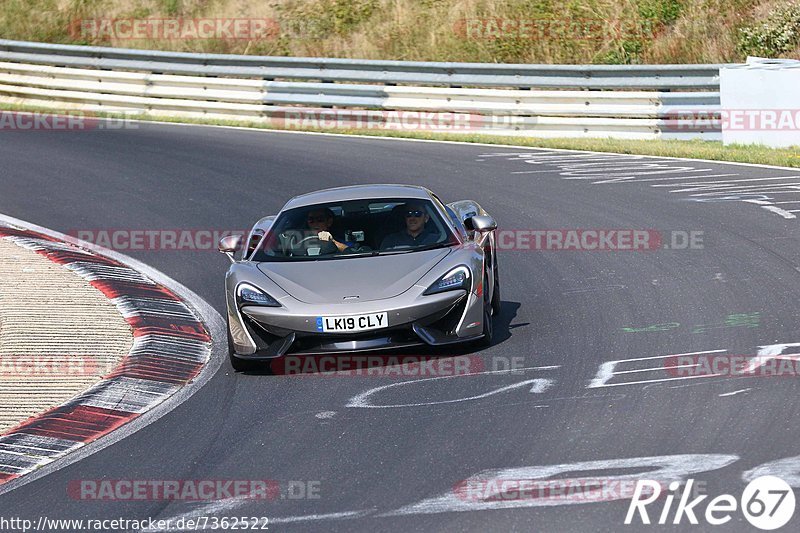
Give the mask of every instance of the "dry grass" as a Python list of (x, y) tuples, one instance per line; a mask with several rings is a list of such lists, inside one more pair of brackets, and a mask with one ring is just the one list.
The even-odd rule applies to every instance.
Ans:
[[(11, 39), (191, 51), (302, 56), (316, 56), (419, 60), (539, 63), (680, 63), (741, 61), (746, 53), (737, 48), (740, 27), (768, 18), (773, 6), (785, 4), (787, 0), (353, 0), (0, 0), (0, 36)], [(276, 21), (280, 30), (267, 38), (249, 40), (153, 40), (95, 39), (70, 32), (70, 22), (83, 19), (114, 18), (192, 18), (196, 17), (233, 18), (267, 18)], [(544, 19), (554, 21), (543, 25), (548, 31), (539, 38), (508, 35), (490, 38), (465, 37), (463, 19), (495, 19), (511, 20)], [(588, 39), (562, 26), (571, 21), (592, 21)], [(784, 55), (798, 57), (798, 49)], [(616, 27), (641, 29), (615, 31)]]

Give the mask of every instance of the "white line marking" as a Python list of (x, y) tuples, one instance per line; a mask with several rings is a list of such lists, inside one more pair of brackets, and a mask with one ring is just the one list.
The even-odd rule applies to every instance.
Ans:
[[(716, 187), (708, 186), (698, 187), (692, 190), (711, 190), (715, 192), (697, 193), (690, 195), (694, 197), (702, 196), (747, 194), (751, 195), (776, 193), (780, 192), (797, 194), (800, 189), (800, 182), (789, 184), (772, 186), (772, 187), (760, 185), (750, 186), (722, 187)], [(670, 193), (682, 193), (689, 192), (693, 189), (685, 189), (681, 190), (671, 190)]]
[[(614, 375), (628, 374), (644, 372), (649, 372), (659, 370), (665, 370), (665, 367), (655, 367), (653, 368), (649, 368), (629, 370), (615, 371)], [(669, 369), (684, 368), (693, 368), (701, 366), (698, 364), (688, 364), (684, 365), (680, 365), (670, 366)]]
[(559, 169), (539, 169), (541, 170), (519, 171), (512, 171), (511, 174), (527, 174), (548, 173), (559, 173)]
[(520, 161), (531, 164), (548, 164), (569, 163), (573, 161), (577, 162), (581, 161), (608, 160), (614, 159), (619, 160), (627, 159), (627, 157), (612, 153), (578, 153), (567, 155), (551, 154), (544, 152), (543, 153), (521, 154), (516, 154), (507, 159), (511, 161)]
[(527, 380), (506, 386), (481, 394), (473, 396), (449, 400), (415, 403), (383, 405), (376, 405), (369, 403), (369, 397), (378, 392), (401, 385), (405, 385), (429, 380), (442, 379), (442, 377), (425, 379), (391, 384), (371, 389), (352, 398), (345, 407), (352, 408), (367, 408), (380, 409), (414, 407), (429, 406), (456, 403), (480, 399), (531, 385), (530, 392), (535, 392), (539, 393), (543, 392), (552, 386), (553, 381), (546, 379), (535, 379)]
[(286, 517), (281, 517), (269, 518), (269, 524), (291, 523), (322, 520), (331, 520), (347, 518), (358, 518), (367, 516), (375, 511), (373, 510), (365, 510), (363, 511), (353, 511), (339, 512), (323, 514)]
[[(777, 194), (782, 190), (787, 193), (797, 194), (798, 188), (793, 185), (785, 185), (787, 186), (779, 185), (769, 186), (759, 185), (755, 186), (717, 187), (705, 186), (696, 188), (695, 190), (706, 191), (712, 191), (714, 192), (696, 193), (689, 195), (692, 197), (710, 197), (717, 196), (723, 199), (729, 199), (739, 201), (744, 201), (760, 197), (755, 199), (768, 200), (772, 200), (767, 194)], [(670, 190), (669, 193), (675, 193), (688, 192), (687, 190)], [(717, 199), (712, 198), (712, 201)], [(788, 191), (783, 189), (789, 189)]]
[(537, 379), (539, 380), (534, 380), (533, 385), (529, 390), (530, 393), (539, 394), (543, 393), (552, 386), (553, 383), (552, 380), (542, 379)]
[(742, 474), (742, 481), (749, 482), (761, 476), (771, 475), (779, 477), (795, 488), (800, 487), (800, 456), (794, 456), (776, 460), (759, 466), (747, 471)]
[[(725, 174), (699, 175), (693, 176), (673, 176), (669, 177), (649, 178), (638, 179), (634, 180), (630, 180), (630, 182), (640, 183), (643, 182), (666, 181), (679, 180), (689, 180), (721, 177), (738, 176), (741, 174), (735, 173), (727, 173)], [(669, 184), (662, 186), (670, 186)]]
[[(777, 180), (794, 179), (798, 179), (798, 176), (785, 176), (781, 177), (753, 178), (747, 178), (735, 180), (710, 181), (706, 182), (697, 182), (691, 185), (710, 185), (731, 183), (748, 182), (764, 181)], [(653, 187), (668, 187), (673, 186), (670, 184), (663, 184), (659, 185), (653, 185)], [(712, 176), (701, 176), (704, 178)]]
[[(707, 172), (713, 169), (692, 169), (689, 167), (667, 167), (661, 170), (625, 172), (615, 176), (613, 172), (607, 174), (602, 172), (589, 175), (580, 176), (576, 176), (565, 173), (562, 174), (564, 180), (599, 180), (592, 183), (594, 184), (606, 184), (630, 182), (634, 183), (638, 180), (640, 176), (662, 174), (668, 174), (680, 172)], [(613, 176), (606, 179), (600, 179), (608, 176)]]
[[(647, 162), (639, 160), (633, 160), (616, 157), (598, 157), (571, 161), (564, 161), (556, 163), (538, 163), (541, 164), (548, 164), (564, 170), (570, 170), (581, 171), (591, 173), (600, 173), (600, 171), (630, 170), (649, 168), (675, 168), (660, 162)], [(532, 164), (537, 163), (533, 160), (525, 160), (526, 163)], [(616, 165), (616, 168), (603, 168), (610, 165)]]
[(460, 374), (448, 376), (442, 376), (435, 378), (425, 378), (428, 379), (434, 379), (453, 378), (471, 376), (485, 374), (491, 374), (512, 373), (521, 372), (527, 370), (552, 370), (560, 368), (560, 365), (550, 365), (548, 366), (524, 367), (509, 369), (475, 372), (466, 374)]
[(245, 504), (249, 501), (257, 501), (250, 498), (236, 497), (193, 506), (192, 510), (170, 518), (171, 522), (176, 525), (166, 529), (156, 529), (146, 528), (139, 531), (142, 533), (160, 531), (184, 531), (184, 528), (178, 528), (176, 523), (182, 519), (193, 519), (200, 516), (211, 516), (215, 514), (229, 512)]
[[(639, 159), (622, 158), (614, 156), (612, 157), (602, 157), (582, 159), (571, 161), (562, 162), (556, 165), (566, 169), (580, 169), (586, 167), (592, 169), (608, 165), (633, 164), (635, 169), (644, 166), (658, 166), (662, 163), (654, 162), (647, 163)], [(529, 159), (525, 162), (531, 162)]]
[[(534, 151), (518, 153), (512, 152), (502, 152), (486, 154), (481, 154), (477, 156), (483, 158), (502, 157), (506, 157), (510, 158), (519, 157), (531, 157), (539, 155), (546, 157), (549, 155), (547, 149), (537, 149), (541, 151)], [(494, 145), (497, 146), (504, 146), (502, 145)]]
[[(771, 193), (778, 194), (793, 194), (797, 195), (800, 191), (800, 184), (788, 184), (784, 185), (777, 185), (770, 187), (766, 187), (762, 189), (744, 191), (739, 195), (756, 196), (754, 195), (766, 196)], [(733, 194), (739, 194), (738, 192)]]
[[(667, 388), (671, 389), (688, 388), (690, 387), (705, 386), (716, 383), (721, 383), (725, 381), (724, 379), (717, 379), (715, 380), (711, 380), (703, 382), (693, 383), (678, 385), (668, 386)], [(642, 388), (643, 390), (655, 385), (647, 385)]]
[[(623, 482), (630, 482), (631, 486), (644, 476), (667, 485), (672, 481), (680, 481), (693, 474), (722, 468), (738, 460), (736, 455), (687, 454), (681, 455), (630, 458), (611, 460), (587, 461), (553, 465), (528, 466), (500, 469), (484, 470), (459, 483), (458, 487), (444, 493), (377, 516), (380, 517), (521, 508), (531, 507), (588, 504), (626, 499), (632, 496), (624, 490), (602, 491), (602, 497), (581, 497), (580, 492), (572, 498), (563, 493), (558, 496), (542, 497), (501, 498), (495, 497), (502, 492), (502, 484), (497, 482), (497, 489), (491, 490), (492, 480), (524, 480), (545, 482), (551, 480), (567, 484), (578, 479), (583, 486), (589, 480), (596, 480), (599, 486), (620, 487)], [(582, 477), (575, 479), (561, 474), (580, 472)], [(626, 472), (631, 470), (635, 472), (611, 474), (607, 472)]]
[[(554, 168), (523, 171), (512, 171), (511, 174), (521, 174), (544, 173), (550, 172), (553, 173), (559, 173), (567, 170), (576, 169), (580, 167), (587, 166), (591, 167), (592, 171), (598, 167), (604, 165), (612, 164), (616, 165), (628, 161), (615, 156), (611, 157), (599, 157), (574, 160), (562, 160), (556, 163), (549, 161), (541, 161), (533, 159), (510, 159), (514, 161), (521, 161), (528, 164), (545, 165), (552, 165)], [(634, 168), (640, 168), (640, 166), (635, 166)], [(586, 161), (592, 161), (587, 164)]]
[[(727, 350), (722, 349), (718, 350), (714, 350), (695, 352), (676, 354), (669, 354), (663, 355), (629, 359), (608, 361), (601, 364), (596, 375), (586, 388), (599, 388), (640, 383), (652, 383), (666, 380), (652, 380), (637, 382), (630, 382), (608, 385), (607, 382), (611, 380), (618, 372), (614, 372), (617, 365), (623, 363), (660, 359), (664, 359), (668, 357), (677, 357), (713, 353), (726, 352)], [(663, 367), (649, 368), (649, 370), (665, 369)], [(676, 379), (685, 379), (683, 378), (670, 378), (667, 380)]]
[(640, 361), (648, 360), (661, 359), (669, 357), (676, 357), (694, 355), (699, 355), (711, 353), (715, 353), (726, 352), (726, 349), (719, 349), (717, 350), (712, 350), (693, 352), (674, 354), (669, 354), (637, 358), (628, 359), (613, 361), (609, 361), (612, 362), (618, 363)]
[(720, 397), (726, 397), (733, 396), (740, 393), (746, 392), (752, 390), (751, 388), (747, 388), (743, 389), (727, 393), (723, 393), (718, 395)]
[(618, 383), (606, 384), (601, 385), (601, 387), (612, 387), (644, 384), (657, 383), (678, 380), (684, 380), (701, 378), (705, 378), (716, 377), (723, 374), (708, 374), (706, 375), (702, 375), (682, 377), (668, 378), (657, 379)]
[[(617, 161), (609, 164), (619, 165), (623, 163), (628, 163), (627, 165), (598, 169), (598, 164), (592, 165), (587, 168), (575, 168), (578, 166), (562, 165), (563, 170), (562, 175), (569, 176), (596, 176), (601, 177), (633, 170), (650, 171), (652, 170), (675, 171), (681, 170), (689, 172), (709, 172), (713, 169), (693, 169), (689, 167), (676, 167), (668, 164), (656, 163), (632, 162), (632, 163)], [(592, 179), (587, 177), (582, 177), (579, 179)]]
[(762, 206), (762, 208), (777, 214), (786, 219), (795, 219), (796, 215), (792, 214), (792, 212), (784, 210), (776, 206)]
[(416, 383), (463, 377), (479, 376), (486, 374), (504, 374), (515, 373), (525, 370), (550, 370), (559, 368), (558, 364), (553, 366), (527, 367), (514, 369), (490, 371), (475, 373), (443, 376), (393, 383), (372, 388), (351, 398), (345, 406), (349, 408), (397, 408), (447, 404), (480, 399), (526, 386), (531, 385), (530, 393), (542, 393), (552, 386), (553, 380), (541, 378), (527, 380), (493, 390), (479, 395), (458, 399), (418, 403), (382, 405), (374, 405), (369, 402), (369, 398), (375, 393), (392, 388)]
[[(169, 520), (172, 525), (169, 529), (153, 529), (147, 528), (140, 530), (140, 533), (170, 532), (199, 531), (212, 528), (200, 528), (196, 518), (203, 516), (214, 516), (229, 513), (249, 502), (255, 502), (259, 500), (237, 498), (233, 498), (197, 507), (188, 512), (168, 518), (159, 518), (155, 520)], [(264, 525), (297, 523), (301, 522), (359, 518), (375, 513), (375, 509), (368, 510), (350, 511), (319, 514), (279, 517), (268, 517), (268, 522)], [(179, 528), (177, 524), (181, 520), (186, 521), (191, 520), (199, 526), (191, 529)], [(209, 526), (212, 524), (204, 524)]]
[[(612, 178), (594, 182), (592, 184), (606, 184), (622, 182), (626, 182), (635, 183), (639, 180), (639, 176), (661, 174), (668, 174), (678, 172), (690, 172), (694, 171), (699, 172), (712, 171), (709, 169), (693, 170), (680, 167), (671, 170), (663, 170), (643, 172), (634, 172), (624, 176), (619, 176)], [(567, 179), (582, 179), (580, 178), (564, 178)]]

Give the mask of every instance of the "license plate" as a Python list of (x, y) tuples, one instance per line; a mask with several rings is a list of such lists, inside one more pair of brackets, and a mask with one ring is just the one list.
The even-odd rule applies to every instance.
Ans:
[(317, 317), (316, 322), (317, 330), (321, 332), (354, 332), (372, 330), (387, 327), (388, 323), (388, 315), (385, 311), (384, 313), (377, 313), (358, 315), (334, 316)]

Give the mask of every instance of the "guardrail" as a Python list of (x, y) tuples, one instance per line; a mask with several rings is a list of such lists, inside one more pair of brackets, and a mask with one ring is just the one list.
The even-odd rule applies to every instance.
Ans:
[(444, 114), (469, 114), (458, 129), (494, 134), (557, 137), (678, 138), (719, 139), (719, 65), (588, 66), (584, 65), (514, 65), (467, 63), (436, 63), (201, 54), (62, 45), (0, 40), (0, 101), (52, 107), (78, 108), (88, 111), (266, 121), (282, 127), (297, 125), (388, 127), (386, 111), (425, 112), (428, 120), (441, 126)]

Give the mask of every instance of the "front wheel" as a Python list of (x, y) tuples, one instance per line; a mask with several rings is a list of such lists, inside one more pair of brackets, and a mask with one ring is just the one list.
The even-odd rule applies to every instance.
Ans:
[(494, 275), (494, 281), (493, 292), (491, 302), (491, 307), (492, 315), (495, 316), (499, 315), (501, 310), (501, 296), (499, 276), (499, 270), (495, 262), (493, 267)]
[(493, 341), (493, 307), (494, 297), (491, 302), (487, 294), (488, 280), (488, 276), (484, 273), (483, 308), (483, 336), (480, 340), (480, 344), (484, 347), (490, 347)]

